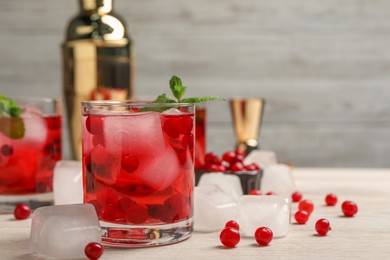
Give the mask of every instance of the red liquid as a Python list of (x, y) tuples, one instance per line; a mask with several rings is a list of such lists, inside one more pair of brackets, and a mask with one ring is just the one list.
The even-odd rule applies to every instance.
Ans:
[(201, 168), (200, 167), (205, 164), (206, 144), (206, 133), (205, 129), (206, 121), (206, 109), (197, 107), (196, 110), (196, 114), (195, 122), (195, 126), (196, 124), (195, 133), (195, 169)]
[(193, 114), (165, 115), (154, 112), (145, 113), (134, 113), (126, 115), (115, 114), (83, 115), (83, 166), (84, 188), (84, 201), (93, 204), (96, 209), (100, 220), (120, 224), (163, 224), (172, 223), (192, 218), (192, 195), (194, 183), (193, 158), (194, 153)]
[(22, 114), (25, 128), (25, 134), (23, 138), (19, 139), (11, 139), (0, 132), (0, 195), (17, 195), (34, 194), (52, 192), (53, 169), (57, 161), (61, 159), (61, 119), (60, 115), (43, 117), (33, 113), (33, 117)]

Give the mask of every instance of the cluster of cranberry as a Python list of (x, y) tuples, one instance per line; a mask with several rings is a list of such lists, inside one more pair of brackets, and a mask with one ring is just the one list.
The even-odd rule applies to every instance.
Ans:
[[(294, 215), (295, 219), (298, 224), (305, 224), (308, 220), (310, 215), (314, 209), (314, 205), (312, 201), (306, 199), (302, 201), (302, 194), (299, 192), (294, 192), (291, 196), (293, 202), (299, 202), (298, 207), (298, 211)], [(345, 217), (352, 217), (358, 212), (358, 208), (356, 204), (352, 201), (347, 200), (343, 202), (341, 208), (343, 213)], [(323, 218), (316, 221), (315, 228), (319, 236), (325, 236), (331, 228), (328, 220)], [(331, 193), (326, 195), (325, 200), (327, 206), (335, 206), (338, 200), (336, 195)]]
[(257, 171), (261, 168), (256, 163), (244, 164), (244, 159), (246, 155), (244, 151), (236, 150), (234, 151), (230, 151), (223, 153), (220, 159), (214, 152), (210, 152), (205, 155), (205, 159), (203, 164), (197, 162), (196, 166), (195, 166), (197, 170), (202, 170), (216, 172), (232, 172), (253, 171)]
[[(220, 240), (223, 245), (228, 248), (232, 248), (236, 246), (239, 242), (240, 241), (239, 224), (233, 220), (229, 220), (225, 225), (225, 228), (221, 231), (220, 236)], [(265, 227), (259, 227), (255, 232), (254, 237), (256, 241), (259, 245), (266, 246), (271, 242), (273, 237), (273, 233), (269, 228)]]

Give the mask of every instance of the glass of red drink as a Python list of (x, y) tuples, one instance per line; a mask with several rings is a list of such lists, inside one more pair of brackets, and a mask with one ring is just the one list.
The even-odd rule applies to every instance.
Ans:
[(195, 169), (198, 169), (205, 164), (206, 144), (206, 105), (203, 103), (201, 103), (196, 105), (195, 127)]
[[(61, 123), (60, 104), (57, 100), (40, 98), (13, 98), (21, 109), (21, 113), (20, 118), (5, 117), (0, 115), (0, 213), (8, 213), (12, 211), (17, 203), (27, 203), (33, 208), (49, 205), (53, 203), (52, 185), (53, 175), (53, 169), (57, 161), (61, 159)], [(13, 136), (12, 131), (20, 130), (20, 123), (24, 129), (24, 134), (21, 136)]]
[(144, 247), (171, 244), (187, 239), (191, 234), (193, 226), (194, 149), (194, 105), (173, 103), (167, 104), (127, 101), (90, 101), (82, 103), (82, 151), (84, 202), (94, 204), (103, 232), (102, 240), (104, 244), (116, 247)]

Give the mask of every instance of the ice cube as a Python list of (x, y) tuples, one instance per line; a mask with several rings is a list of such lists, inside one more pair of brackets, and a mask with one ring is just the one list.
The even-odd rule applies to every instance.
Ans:
[(273, 151), (257, 150), (253, 150), (253, 151), (249, 153), (247, 157), (244, 159), (244, 163), (245, 165), (249, 164), (254, 163), (258, 164), (261, 168), (264, 168), (270, 165), (277, 164), (277, 160), (276, 155)]
[(15, 142), (15, 146), (21, 145), (24, 147), (28, 144), (33, 145), (37, 149), (43, 148), (44, 145), (47, 138), (47, 133), (48, 131), (46, 123), (42, 114), (36, 108), (32, 107), (24, 107), (21, 116), (23, 119), (25, 127), (25, 132), (23, 138), (23, 142)]
[(83, 203), (83, 198), (82, 175), (82, 167), (81, 162), (77, 161), (64, 160), (56, 163), (54, 170), (53, 184), (54, 202), (55, 205), (72, 204), (76, 204)]
[[(105, 117), (104, 125), (105, 141), (107, 152), (112, 155), (121, 157), (122, 153), (132, 155), (138, 157), (139, 161), (139, 166), (132, 174), (154, 189), (163, 190), (170, 186), (178, 177), (180, 173), (180, 163), (175, 151), (172, 147), (165, 139), (162, 128), (160, 114), (155, 112), (148, 112), (144, 113), (139, 113), (116, 116), (109, 116)], [(112, 164), (110, 170), (112, 175), (112, 180), (118, 179), (115, 175), (120, 173), (120, 164)], [(121, 160), (118, 157), (117, 163)]]
[(175, 108), (171, 108), (167, 110), (166, 109), (163, 113), (162, 111), (162, 114), (169, 115), (174, 115), (185, 114), (185, 113)]
[(219, 186), (224, 192), (230, 196), (236, 201), (243, 195), (243, 192), (240, 180), (238, 176), (228, 174), (218, 173), (206, 173), (201, 176), (201, 177), (199, 181), (198, 186), (207, 185), (213, 184)]
[(286, 197), (290, 197), (292, 193), (296, 190), (292, 174), (292, 168), (284, 164), (278, 164), (274, 165), (271, 165), (265, 168), (264, 171), (261, 182), (261, 191), (265, 193), (270, 191), (275, 192), (280, 195), (284, 195)]
[(101, 242), (101, 232), (99, 223), (95, 209), (91, 204), (77, 204), (71, 205), (51, 206), (38, 208), (34, 213), (32, 218), (30, 240), (32, 247), (36, 253), (55, 258), (64, 259), (85, 258), (84, 249), (87, 244), (91, 242)]
[(240, 198), (238, 205), (238, 210), (240, 227), (240, 231), (245, 236), (253, 236), (257, 228), (264, 226), (272, 230), (274, 237), (281, 237), (287, 235), (290, 223), (290, 200), (282, 196), (277, 195), (261, 196), (245, 195)]
[(210, 231), (216, 231), (222, 229), (227, 221), (232, 220), (237, 220), (238, 215), (237, 212), (237, 204), (235, 200), (216, 185), (204, 185), (195, 187), (194, 192), (194, 230), (197, 231), (207, 232)]

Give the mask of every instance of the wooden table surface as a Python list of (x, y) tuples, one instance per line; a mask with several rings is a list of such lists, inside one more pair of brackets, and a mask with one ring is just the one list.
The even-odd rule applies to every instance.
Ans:
[[(297, 225), (292, 217), (289, 234), (283, 238), (274, 239), (268, 247), (257, 247), (253, 238), (242, 238), (237, 247), (232, 249), (226, 249), (219, 245), (219, 232), (207, 233), (193, 233), (192, 237), (186, 241), (174, 245), (144, 249), (118, 249), (106, 248), (104, 254), (101, 259), (198, 259), (299, 259), (390, 259), (390, 169), (354, 169), (296, 168), (293, 172), (297, 189), (304, 194), (304, 198), (312, 200), (315, 205), (315, 209), (306, 225)], [(40, 256), (34, 255), (29, 245), (30, 220), (17, 221), (10, 215), (0, 215), (0, 259), (44, 259)], [(353, 200), (358, 204), (359, 210), (358, 214), (352, 218), (342, 217), (341, 204), (344, 200)], [(324, 237), (316, 236), (314, 225), (318, 218), (326, 218), (331, 222), (332, 230)], [(333, 207), (325, 207), (324, 198), (330, 191), (338, 195), (339, 202)], [(292, 204), (292, 214), (296, 209), (298, 204)]]

